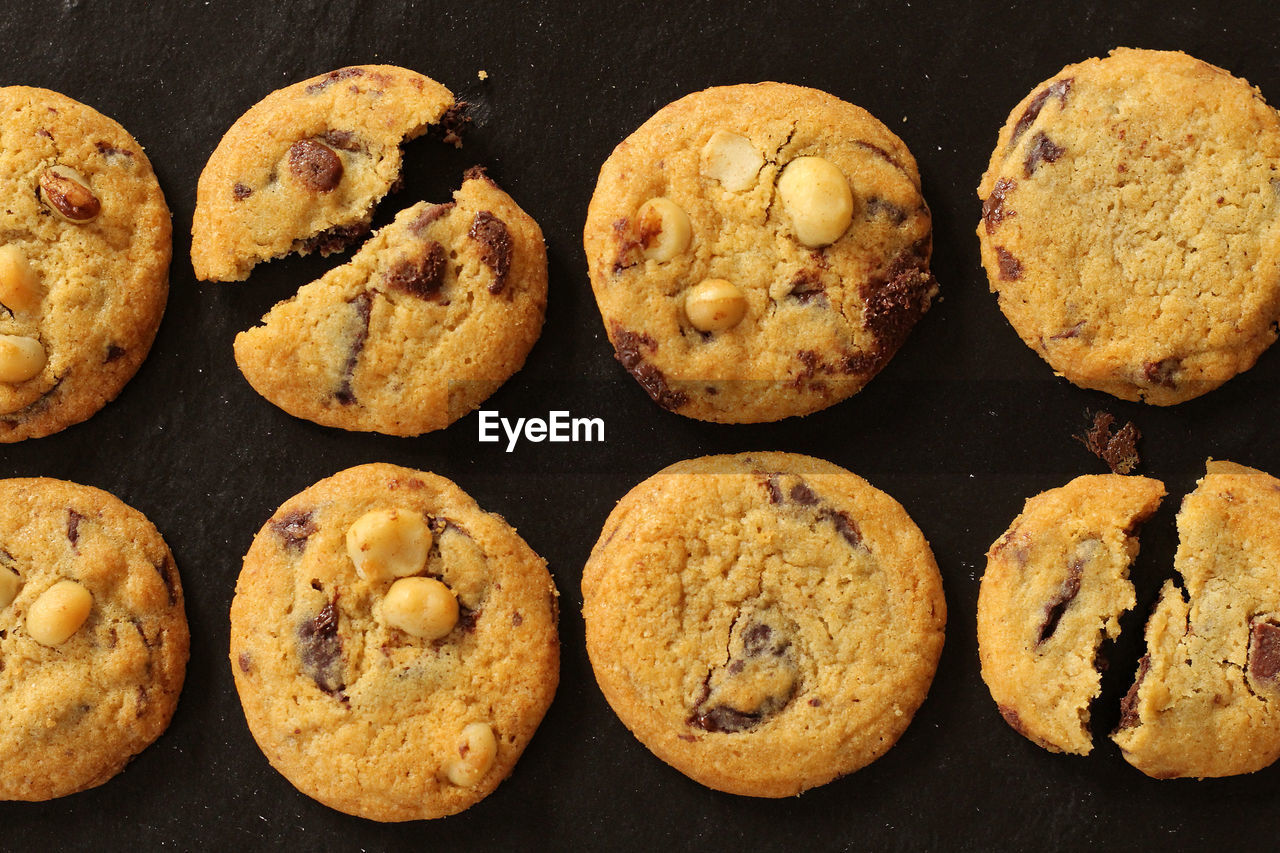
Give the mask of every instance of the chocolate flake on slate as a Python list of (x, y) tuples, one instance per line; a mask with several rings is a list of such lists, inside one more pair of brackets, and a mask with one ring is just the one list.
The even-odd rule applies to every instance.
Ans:
[(357, 401), (352, 387), (353, 376), (361, 353), (367, 341), (373, 296), (367, 291), (363, 291), (349, 302), (355, 310), (357, 325), (344, 367), (340, 385), (333, 395), (341, 405), (351, 405)]
[(1142, 435), (1133, 422), (1128, 422), (1113, 433), (1112, 428), (1116, 420), (1115, 416), (1105, 411), (1100, 411), (1093, 415), (1093, 424), (1084, 435), (1073, 436), (1079, 441), (1083, 443), (1088, 450), (1106, 463), (1113, 474), (1130, 474), (1140, 463), (1140, 458), (1135, 445)]
[(303, 621), (297, 629), (299, 657), (302, 669), (316, 684), (319, 689), (331, 695), (337, 694), (344, 689), (341, 670), (342, 641), (338, 633), (339, 619), (335, 599), (324, 606), (316, 617)]
[(304, 550), (309, 536), (316, 532), (317, 527), (312, 519), (313, 513), (308, 510), (295, 510), (281, 518), (272, 522), (272, 526), (277, 535), (281, 538), (282, 543), (287, 550), (300, 551)]
[(494, 271), (495, 279), (488, 289), (491, 294), (498, 294), (504, 289), (512, 261), (513, 243), (510, 233), (505, 223), (490, 211), (480, 211), (475, 217), (468, 233), (469, 238), (479, 243), (481, 247), (480, 260)]
[[(472, 118), (466, 113), (469, 105), (466, 101), (458, 101), (449, 107), (439, 121), (439, 126), (443, 132), (443, 142), (461, 148), (463, 134), (469, 130), (473, 123)], [(467, 175), (471, 174), (469, 169)], [(464, 180), (468, 176), (464, 175)]]
[(617, 359), (638, 382), (654, 401), (664, 408), (673, 411), (686, 404), (689, 400), (684, 393), (670, 389), (662, 372), (644, 359), (641, 346), (653, 353), (658, 346), (650, 336), (629, 331), (614, 322), (612, 327)]

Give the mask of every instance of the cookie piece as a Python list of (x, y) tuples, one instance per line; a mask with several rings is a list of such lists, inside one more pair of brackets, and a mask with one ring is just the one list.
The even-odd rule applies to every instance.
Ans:
[(0, 87), (0, 113), (5, 117), (0, 146), (0, 443), (48, 435), (87, 419), (116, 397), (145, 359), (160, 324), (167, 298), (171, 242), (171, 217), (152, 168), (140, 145), (117, 123), (89, 107), (56, 92), (23, 86)]
[(259, 326), (236, 336), (236, 363), (255, 390), (288, 413), (328, 426), (406, 436), (443, 428), (476, 408), (521, 366), (540, 333), (547, 295), (546, 253), (540, 228), (480, 170), (472, 169), (451, 204), (419, 204), (404, 211), (366, 243), (348, 263), (334, 269), (270, 311)]
[(863, 767), (887, 751), (902, 734), (928, 691), (943, 643), (946, 611), (938, 569), (925, 538), (897, 502), (847, 471), (825, 461), (788, 453), (754, 453), (693, 459), (672, 465), (633, 488), (611, 513), (585, 567), (582, 580), (587, 648), (600, 689), (623, 723), (658, 757), (703, 785), (731, 793), (765, 797), (791, 796)]
[(1275, 339), (1280, 296), (1280, 117), (1247, 82), (1179, 52), (1120, 49), (1105, 59), (1092, 59), (1066, 68), (1034, 90), (1011, 112), (978, 190), (984, 209), (978, 228), (983, 262), (1000, 306), (1020, 337), (1068, 381), (1124, 399), (1169, 406), (1208, 392), (1249, 367)]
[(456, 107), (453, 95), (444, 86), (416, 72), (394, 66), (370, 65), (342, 68), (275, 91), (247, 111), (229, 129), (209, 159), (199, 179), (192, 231), (192, 263), (199, 280), (243, 281), (257, 263), (293, 252), (332, 254), (367, 233), (375, 204), (391, 189), (400, 176), (402, 142), (422, 135), (430, 125), (439, 123)]
[(775, 83), (714, 88), (685, 97), (663, 108), (616, 148), (601, 169), (585, 227), (584, 242), (593, 289), (616, 357), (658, 404), (674, 412), (702, 420), (737, 423), (771, 421), (821, 410), (858, 392), (895, 353), (938, 290), (930, 270), (931, 220), (914, 159), (901, 141), (865, 110), (813, 89)]
[(0, 479), (0, 765), (0, 799), (37, 801), (60, 797), (103, 784), (162, 733), (171, 721), (183, 682), (190, 644), (181, 583), (172, 555), (157, 530), (142, 514), (102, 490), (54, 479)]
[(1280, 755), (1280, 481), (1257, 470), (1226, 462), (1210, 462), (1196, 490), (1185, 497), (1178, 515), (1179, 544), (1174, 565), (1183, 580), (1185, 592), (1167, 581), (1145, 630), (1148, 649), (1124, 704), (1120, 726), (1112, 736), (1129, 763), (1153, 778), (1226, 776), (1253, 772), (1272, 764)]
[(461, 811), (488, 795), (511, 771), (553, 699), (559, 672), (556, 592), (544, 563), (499, 516), (485, 512), (452, 482), (431, 474), (385, 464), (368, 464), (338, 472), (288, 500), (259, 531), (246, 556), (231, 609), (230, 662), (249, 728), (271, 764), (302, 792), (337, 810), (375, 820), (396, 821), (441, 817)]
[(1114, 475), (1079, 476), (1066, 485), (1032, 497), (1007, 531), (990, 548), (978, 599), (977, 632), (983, 677), (1004, 719), (1019, 733), (1046, 749), (1083, 755), (1091, 752), (1090, 704), (1100, 693), (1098, 650), (1104, 640), (1114, 640), (1120, 633), (1119, 617), (1133, 607), (1136, 598), (1127, 571), (1139, 548), (1135, 529), (1155, 512), (1166, 490), (1154, 479)]

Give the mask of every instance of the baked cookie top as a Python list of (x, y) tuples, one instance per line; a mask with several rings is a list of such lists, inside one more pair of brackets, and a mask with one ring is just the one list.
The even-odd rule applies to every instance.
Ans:
[(0, 479), (0, 766), (0, 800), (48, 800), (100, 785), (122, 770), (131, 758), (155, 740), (170, 723), (183, 682), (190, 643), (180, 580), (170, 551), (153, 525), (141, 514), (108, 493), (90, 487), (52, 479)]
[(1215, 777), (1253, 772), (1272, 764), (1280, 755), (1280, 481), (1258, 470), (1226, 462), (1210, 462), (1196, 490), (1185, 497), (1178, 515), (1179, 544), (1174, 567), (1183, 579), (1184, 591), (1167, 581), (1145, 630), (1148, 649), (1124, 704), (1121, 724), (1112, 736), (1129, 762), (1152, 778)]
[(511, 771), (549, 706), (558, 683), (557, 595), (544, 563), (500, 517), (483, 511), (453, 483), (435, 475), (385, 464), (368, 464), (337, 473), (288, 500), (259, 531), (246, 556), (231, 609), (231, 666), (249, 727), (270, 763), (302, 792), (339, 811), (381, 821), (434, 818), (459, 812), (488, 795)]
[(925, 538), (898, 503), (853, 474), (825, 461), (784, 452), (703, 457), (674, 464), (633, 488), (611, 513), (584, 569), (582, 581), (587, 647), (598, 684), (623, 723), (657, 756), (700, 783), (735, 794), (769, 797), (791, 796), (869, 764), (896, 743), (927, 693), (943, 644), (946, 610), (939, 573)]
[(153, 170), (140, 145), (117, 123), (89, 107), (56, 92), (23, 86), (0, 87), (0, 245), (0, 443), (51, 434), (90, 417), (116, 396), (146, 358), (166, 305), (171, 249), (170, 215)]
[(1155, 512), (1166, 490), (1158, 480), (1110, 474), (1078, 477), (1064, 486), (1033, 496), (1009, 528), (991, 547), (978, 598), (977, 632), (983, 677), (1003, 717), (1020, 734), (1051, 751), (1084, 754), (1091, 752), (1090, 703), (1101, 693), (1097, 654), (1102, 640), (1114, 640), (1120, 633), (1119, 617), (1135, 604), (1134, 588), (1128, 577), (1128, 568), (1139, 549), (1135, 529)]
[(1002, 310), (1022, 339), (1070, 382), (1132, 400), (1167, 406), (1204, 394), (1250, 366), (1275, 339), (1280, 310), (1280, 117), (1247, 82), (1182, 53), (1122, 49), (1067, 67), (1034, 90), (1011, 112), (978, 190), (984, 212), (978, 227), (983, 263)]
[(219, 143), (199, 177), (193, 222), (191, 256), (197, 279), (220, 281), (243, 281), (255, 264), (293, 252), (331, 254), (367, 232), (374, 205), (390, 190), (401, 174), (401, 145), (442, 120), (456, 102), (447, 88), (421, 74), (395, 66), (367, 65), (342, 68), (274, 91), (239, 117)]
[(697, 419), (721, 422), (762, 422), (815, 412), (855, 394), (893, 356), (938, 289), (930, 271), (931, 221), (914, 159), (901, 141), (867, 111), (816, 90), (777, 82), (714, 88), (690, 95), (663, 108), (616, 148), (604, 164), (588, 211), (584, 240), (592, 286), (616, 356), (655, 401), (667, 409)]
[(546, 252), (540, 227), (479, 169), (472, 169), (450, 204), (415, 204), (374, 235), (348, 263), (334, 269), (270, 311), (259, 326), (237, 335), (234, 352), (240, 369), (255, 390), (288, 413), (328, 426), (409, 436), (443, 428), (474, 409), (520, 368), (541, 331), (547, 292)]

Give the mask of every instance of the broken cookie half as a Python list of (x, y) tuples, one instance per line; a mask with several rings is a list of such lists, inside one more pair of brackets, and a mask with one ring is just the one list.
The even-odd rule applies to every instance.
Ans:
[(460, 108), (448, 88), (416, 72), (394, 66), (370, 65), (341, 68), (273, 92), (239, 118), (216, 147), (199, 179), (192, 231), (192, 263), (199, 280), (243, 281), (257, 263), (294, 252), (332, 254), (368, 233), (373, 208), (401, 177), (401, 143), (420, 136), (432, 125), (447, 121)]

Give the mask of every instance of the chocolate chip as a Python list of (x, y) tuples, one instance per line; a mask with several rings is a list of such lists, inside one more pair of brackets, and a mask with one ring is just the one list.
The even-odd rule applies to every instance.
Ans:
[(464, 181), (475, 180), (484, 180), (496, 186), (495, 182), (489, 177), (484, 166), (479, 165), (475, 165), (466, 169), (463, 175)]
[(790, 499), (795, 502), (806, 506), (814, 505), (818, 503), (818, 497), (804, 482), (798, 482), (790, 489)]
[(871, 279), (861, 287), (865, 321), (887, 357), (896, 351), (927, 308), (938, 283), (928, 268), (928, 243), (923, 241), (902, 251), (896, 256), (883, 276)]
[(1139, 723), (1138, 700), (1140, 686), (1150, 667), (1150, 655), (1145, 653), (1140, 660), (1137, 672), (1133, 683), (1122, 700), (1121, 705), (1121, 715), (1117, 730), (1131, 728)]
[(1022, 266), (1020, 261), (1011, 253), (1002, 246), (996, 246), (995, 250), (997, 255), (999, 270), (999, 276), (1001, 280), (1011, 281), (1020, 279), (1022, 274)]
[(750, 656), (758, 656), (767, 648), (773, 631), (767, 624), (755, 623), (743, 633), (744, 652)]
[(1065, 152), (1065, 148), (1059, 146), (1052, 142), (1044, 132), (1040, 131), (1034, 137), (1024, 162), (1024, 177), (1030, 178), (1041, 163), (1055, 163)]
[(1134, 470), (1141, 461), (1136, 448), (1136, 442), (1141, 437), (1141, 433), (1133, 422), (1128, 422), (1113, 434), (1112, 427), (1116, 419), (1114, 415), (1101, 410), (1093, 416), (1093, 424), (1084, 435), (1074, 437), (1084, 444), (1089, 451), (1104, 461), (1114, 474), (1127, 474)]
[(331, 71), (316, 82), (311, 84), (304, 90), (306, 94), (314, 94), (319, 92), (336, 82), (360, 76), (365, 73), (363, 69), (351, 67)]
[(791, 385), (799, 389), (806, 381), (811, 380), (816, 373), (820, 363), (820, 356), (816, 351), (810, 350), (801, 350), (797, 352), (797, 359), (802, 363), (803, 367), (801, 371), (795, 378)]
[(115, 344), (110, 344), (107, 349), (103, 363), (110, 363), (117, 360), (126, 354), (126, 349)]
[(791, 283), (791, 288), (788, 293), (788, 297), (796, 300), (802, 304), (806, 304), (818, 299), (822, 304), (826, 304), (825, 286), (818, 272), (810, 270), (802, 270), (796, 274)]
[(429, 206), (412, 221), (409, 226), (410, 231), (416, 235), (420, 235), (430, 224), (448, 213), (457, 205), (453, 202)]
[(1011, 707), (1003, 705), (998, 705), (998, 711), (1005, 720), (1015, 731), (1024, 736), (1030, 737), (1016, 710)]
[(1009, 147), (1011, 149), (1039, 115), (1045, 103), (1052, 97), (1058, 97), (1061, 106), (1065, 107), (1068, 94), (1072, 86), (1073, 78), (1066, 78), (1052, 83), (1033, 97), (1026, 109), (1015, 125), (1010, 138)]
[(861, 547), (863, 541), (857, 524), (845, 513), (841, 511), (825, 510), (819, 517), (831, 522), (839, 534), (853, 547)]
[(903, 225), (908, 218), (908, 213), (901, 206), (878, 197), (872, 197), (866, 201), (865, 209), (868, 217), (873, 218), (884, 216), (888, 218), (897, 226)]
[(495, 280), (488, 288), (489, 292), (495, 294), (500, 293), (506, 285), (506, 279), (512, 263), (513, 243), (509, 230), (503, 221), (490, 212), (482, 211), (476, 214), (468, 234), (469, 238), (479, 243), (481, 247), (480, 260), (495, 272)]
[(674, 411), (687, 403), (688, 399), (684, 393), (670, 389), (662, 372), (645, 360), (641, 348), (654, 352), (657, 348), (656, 342), (646, 334), (636, 334), (625, 329), (615, 322), (612, 326), (616, 357), (624, 367), (639, 383), (652, 399), (665, 409)]
[(636, 233), (638, 229), (633, 229), (629, 218), (623, 217), (613, 222), (613, 228), (618, 244), (617, 255), (613, 267), (613, 273), (616, 275), (622, 271), (636, 265), (639, 261), (644, 245), (644, 239), (642, 234)]
[(349, 225), (337, 226), (321, 232), (309, 238), (295, 242), (295, 248), (303, 254), (317, 252), (325, 256), (341, 251), (349, 245), (367, 234), (369, 230), (368, 223), (357, 223)]
[(160, 562), (152, 564), (164, 584), (170, 606), (176, 605), (177, 601), (178, 580), (175, 565), (170, 555), (166, 554)]
[(1055, 631), (1066, 609), (1079, 593), (1086, 557), (1075, 556), (1068, 563), (1068, 573), (1059, 590), (1044, 607), (1044, 618), (1038, 635), (1037, 646), (1045, 642)]
[[(796, 693), (798, 674), (792, 657), (790, 640), (786, 632), (758, 618), (752, 618), (744, 622), (740, 614), (730, 629), (729, 658), (724, 665), (712, 668), (705, 679), (702, 692), (685, 724), (710, 732), (723, 733), (739, 732), (753, 728), (782, 710)], [(777, 692), (754, 696), (752, 686), (761, 682), (772, 685)], [(741, 704), (746, 696), (751, 707), (738, 707), (728, 701), (717, 701), (722, 694)], [(790, 677), (778, 679), (779, 670)]]
[(1050, 340), (1060, 340), (1071, 339), (1079, 336), (1086, 324), (1082, 319), (1069, 328), (1063, 331), (1050, 336)]
[(122, 157), (132, 158), (134, 155), (132, 151), (124, 149), (117, 148), (105, 141), (98, 141), (94, 144), (98, 152), (105, 157), (111, 158)]
[(778, 484), (777, 475), (770, 475), (762, 483), (766, 491), (770, 503), (777, 504), (781, 503), (785, 499)]
[(79, 529), (81, 522), (85, 520), (85, 516), (73, 509), (69, 509), (66, 530), (66, 536), (73, 548), (78, 545), (79, 537)]
[(238, 663), (240, 668), (243, 673), (248, 674), (252, 673), (252, 663), (250, 655), (246, 652), (241, 652), (238, 657)]
[(293, 144), (289, 151), (289, 169), (310, 190), (321, 193), (331, 192), (340, 182), (344, 169), (341, 159), (329, 148), (315, 140), (303, 139)]
[(882, 158), (900, 171), (906, 172), (906, 170), (900, 162), (887, 150), (875, 144), (862, 140), (855, 140), (853, 144)]
[(1145, 363), (1143, 369), (1143, 376), (1146, 382), (1168, 388), (1176, 388), (1176, 382), (1174, 377), (1181, 364), (1181, 358), (1169, 358), (1158, 361)]
[(357, 401), (352, 386), (353, 377), (363, 348), (367, 341), (373, 296), (367, 291), (363, 291), (347, 303), (353, 307), (355, 315), (355, 329), (343, 369), (342, 378), (338, 388), (333, 394), (341, 405), (351, 405)]
[(423, 299), (431, 299), (437, 296), (444, 281), (447, 259), (443, 246), (436, 241), (430, 241), (423, 246), (421, 257), (398, 260), (384, 276), (391, 287)]
[(304, 550), (309, 536), (316, 532), (317, 527), (312, 518), (312, 511), (295, 510), (272, 522), (273, 529), (281, 539), (284, 547), (288, 550), (300, 552)]
[[(473, 123), (472, 119), (466, 112), (469, 106), (467, 102), (459, 101), (449, 107), (441, 118), (439, 124), (443, 132), (443, 139), (445, 143), (461, 147), (463, 134), (470, 128)], [(464, 181), (470, 175), (471, 169), (464, 176)]]
[(1014, 179), (1000, 178), (996, 183), (991, 193), (983, 204), (983, 218), (987, 234), (991, 236), (1005, 219), (1016, 216), (1016, 211), (1006, 206), (1009, 195), (1018, 187)]
[(1251, 624), (1248, 654), (1248, 671), (1256, 681), (1262, 682), (1272, 689), (1280, 689), (1280, 624), (1273, 621), (1256, 620)]
[(523, 618), (520, 612), (517, 611), (512, 613), (512, 623), (513, 627), (517, 627), (521, 626), (523, 622)]
[(364, 147), (355, 132), (346, 130), (328, 130), (320, 137), (330, 147), (353, 152), (363, 151)]
[(335, 599), (326, 604), (315, 617), (302, 622), (297, 629), (299, 656), (302, 670), (314, 681), (319, 689), (331, 695), (339, 693), (345, 687), (341, 671), (342, 642), (338, 632), (339, 620)]
[(455, 628), (464, 631), (469, 632), (474, 631), (477, 621), (480, 616), (482, 611), (480, 609), (472, 610), (468, 608), (460, 603), (458, 620), (455, 624)]

